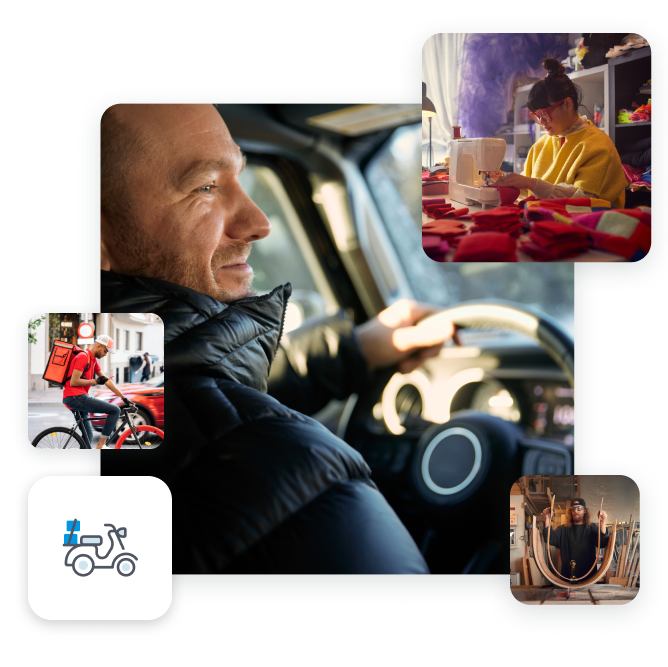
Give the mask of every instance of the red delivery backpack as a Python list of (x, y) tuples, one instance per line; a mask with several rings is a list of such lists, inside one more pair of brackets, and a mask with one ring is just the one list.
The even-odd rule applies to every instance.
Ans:
[[(64, 387), (66, 382), (70, 380), (72, 374), (74, 359), (81, 352), (86, 352), (75, 345), (62, 341), (56, 340), (53, 345), (45, 371), (43, 375), (43, 379), (54, 384)], [(87, 354), (88, 362), (82, 374), (87, 372), (90, 366), (90, 355)]]

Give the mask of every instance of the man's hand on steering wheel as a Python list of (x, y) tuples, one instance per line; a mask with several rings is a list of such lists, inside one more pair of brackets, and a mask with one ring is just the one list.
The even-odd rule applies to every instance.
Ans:
[(455, 335), (455, 327), (450, 323), (444, 326), (442, 321), (438, 327), (416, 326), (418, 322), (441, 308), (404, 299), (395, 303), (381, 312), (378, 316), (356, 328), (357, 339), (370, 370), (374, 370), (398, 364), (399, 373), (408, 373), (420, 366), (426, 359), (438, 355), (445, 341)]

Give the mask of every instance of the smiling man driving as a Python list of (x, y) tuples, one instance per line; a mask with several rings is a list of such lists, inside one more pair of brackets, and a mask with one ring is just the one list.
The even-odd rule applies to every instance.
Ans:
[(116, 105), (105, 112), (102, 121), (102, 306), (110, 312), (139, 311), (159, 313), (165, 324), (165, 355), (170, 371), (165, 383), (167, 431), (166, 446), (130, 461), (121, 451), (116, 461), (103, 456), (103, 475), (151, 474), (162, 478), (172, 490), (174, 531), (174, 573), (424, 573), (429, 571), (413, 540), (371, 480), (370, 471), (360, 454), (304, 413), (312, 414), (332, 400), (368, 388), (377, 369), (393, 367), (407, 373), (435, 354), (453, 331), (435, 333), (414, 325), (434, 309), (409, 301), (398, 302), (356, 329), (344, 314), (324, 318), (282, 337), (283, 319), (291, 288), (289, 284), (257, 297), (252, 290), (253, 271), (247, 263), (252, 246), (270, 234), (270, 223), (238, 183), (245, 161), (216, 108), (210, 105)]

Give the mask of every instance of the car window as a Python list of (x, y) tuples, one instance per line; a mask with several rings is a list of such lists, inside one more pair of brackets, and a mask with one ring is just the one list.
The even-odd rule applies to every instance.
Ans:
[(459, 264), (435, 262), (427, 257), (422, 249), (421, 228), (421, 181), (418, 177), (421, 167), (421, 124), (398, 128), (370, 161), (365, 170), (365, 176), (390, 238), (398, 255), (415, 298), (421, 301), (446, 306), (469, 300), (489, 298), (509, 300), (531, 306), (553, 317), (573, 334), (573, 265), (566, 263), (473, 263)]
[(293, 291), (286, 315), (285, 330), (289, 331), (301, 325), (306, 319), (336, 312), (339, 307), (291, 201), (277, 174), (268, 166), (248, 164), (240, 176), (240, 182), (245, 191), (266, 215), (273, 227), (269, 236), (253, 244), (248, 262), (255, 272), (254, 288), (260, 293), (267, 293), (280, 284), (292, 283)]

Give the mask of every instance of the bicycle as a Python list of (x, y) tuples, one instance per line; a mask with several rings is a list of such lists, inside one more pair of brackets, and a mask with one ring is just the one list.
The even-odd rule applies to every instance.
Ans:
[[(100, 417), (84, 417), (85, 413), (74, 410), (75, 422), (71, 428), (63, 427), (54, 427), (44, 430), (33, 439), (32, 444), (35, 448), (58, 449), (92, 449), (92, 444), (89, 439), (83, 423)], [(121, 407), (121, 414), (120, 423), (107, 441), (107, 447), (110, 447), (116, 437), (120, 435), (113, 448), (120, 449), (124, 443), (137, 446), (141, 449), (162, 444), (164, 437), (164, 432), (156, 427), (147, 425), (135, 426), (129, 414), (135, 414), (139, 411), (135, 404), (131, 403)], [(77, 434), (77, 427), (82, 432)]]

